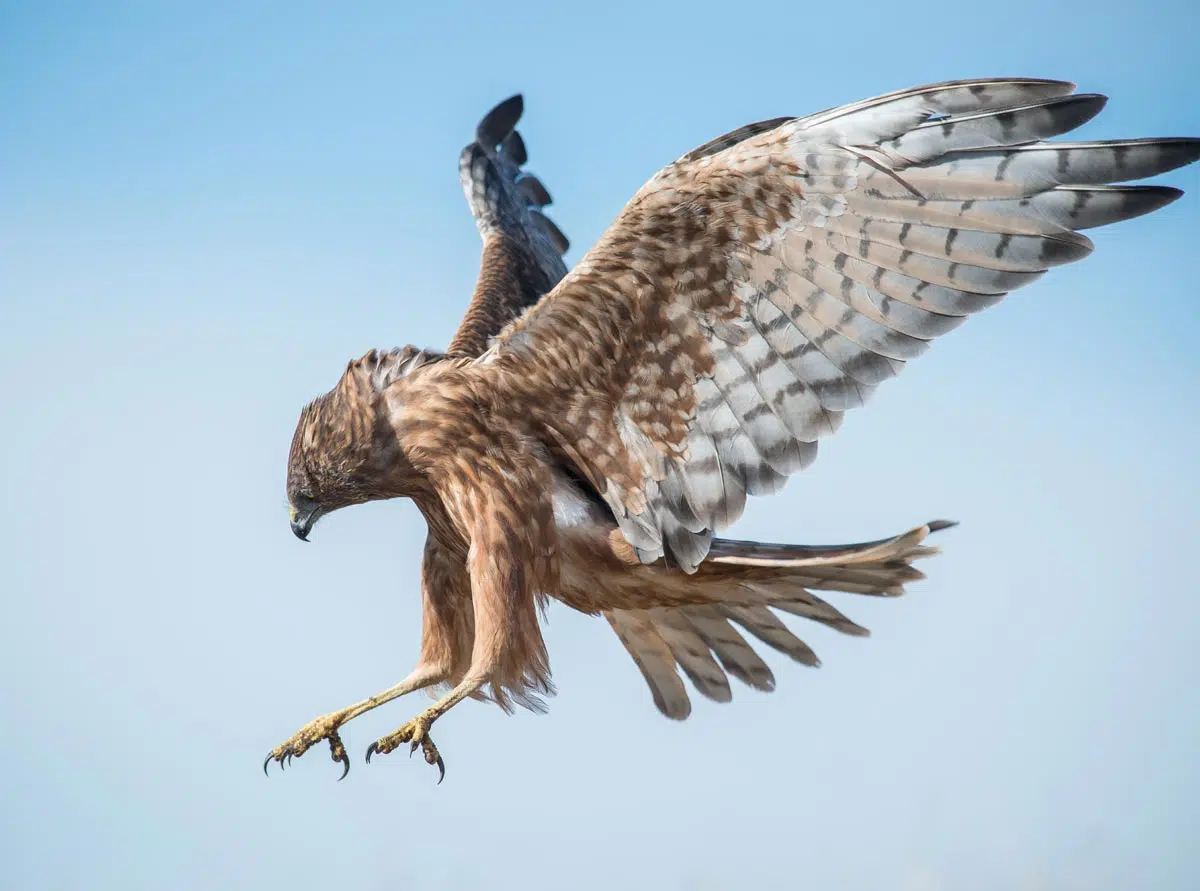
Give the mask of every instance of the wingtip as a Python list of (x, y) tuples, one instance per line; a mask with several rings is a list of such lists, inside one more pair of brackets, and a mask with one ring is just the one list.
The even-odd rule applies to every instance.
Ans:
[(1059, 103), (1071, 106), (1078, 109), (1078, 113), (1069, 125), (1068, 130), (1076, 129), (1099, 115), (1105, 108), (1109, 101), (1109, 97), (1099, 93), (1072, 93), (1058, 99)]
[(1179, 137), (1172, 141), (1177, 141), (1180, 145), (1185, 147), (1183, 154), (1186, 159), (1178, 166), (1182, 167), (1200, 160), (1200, 138), (1194, 137)]
[(523, 166), (528, 160), (528, 154), (523, 139), (518, 130), (514, 129), (500, 142), (499, 152), (518, 167)]
[(1163, 153), (1162, 162), (1152, 171), (1136, 178), (1140, 179), (1169, 172), (1193, 164), (1200, 159), (1200, 137), (1151, 137), (1126, 141), (1131, 144), (1153, 145)]
[(490, 149), (494, 149), (512, 132), (523, 113), (523, 94), (516, 93), (496, 105), (481, 119), (476, 129), (476, 141)]
[(1184, 190), (1173, 186), (1157, 185), (1137, 186), (1127, 187), (1129, 192), (1138, 194), (1143, 200), (1131, 216), (1140, 216), (1151, 213), (1169, 205), (1180, 199), (1185, 194)]
[(531, 215), (536, 225), (538, 225), (560, 255), (565, 255), (569, 249), (571, 243), (555, 223), (543, 214), (539, 212), (532, 212)]
[(1183, 189), (1171, 186), (1161, 186), (1156, 189), (1159, 194), (1160, 201), (1154, 209), (1159, 209), (1168, 205), (1176, 201), (1185, 194)]

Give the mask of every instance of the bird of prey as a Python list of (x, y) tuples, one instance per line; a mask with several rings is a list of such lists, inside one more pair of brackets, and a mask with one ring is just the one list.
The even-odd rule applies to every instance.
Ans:
[(553, 684), (538, 615), (550, 599), (605, 618), (644, 676), (658, 710), (671, 719), (685, 719), (692, 708), (680, 672), (710, 700), (730, 700), (729, 675), (759, 690), (772, 690), (775, 677), (742, 632), (806, 665), (817, 665), (815, 653), (781, 621), (778, 612), (807, 618), (851, 635), (867, 633), (814, 591), (891, 596), (922, 575), (911, 563), (935, 552), (924, 540), (949, 522), (932, 521), (885, 540), (836, 546), (770, 544), (714, 537), (739, 518), (748, 495), (769, 495), (815, 459), (818, 441), (934, 339), (1054, 267), (1082, 259), (1093, 247), (1081, 231), (1148, 213), (1180, 197), (1180, 190), (1157, 185), (1118, 185), (1175, 169), (1200, 158), (1200, 139), (1172, 138), (1082, 142), (1049, 141), (1095, 117), (1107, 99), (1054, 79), (1008, 78), (955, 81), (903, 90), (803, 117), (783, 117), (742, 126), (691, 151), (653, 175), (572, 271), (563, 264), (568, 241), (543, 212), (551, 195), (526, 165), (526, 149), (515, 127), (524, 105), (516, 95), (487, 113), (459, 159), (462, 185), (483, 240), (482, 265), (465, 317), (444, 353), (410, 347), (370, 352), (350, 362), (334, 388), (303, 408), (290, 450), (286, 482), (293, 532), (304, 541), (318, 519), (349, 504), (410, 497), (429, 524), (421, 575), (421, 652), (414, 671), (395, 686), (311, 722), (267, 756), (281, 765), (325, 739), (345, 777), (350, 762), (338, 731), (348, 720), (404, 694), (428, 688), (442, 694), (432, 706), (367, 748), (367, 760), (406, 744), (445, 774), (431, 726), (465, 697), (541, 710)]

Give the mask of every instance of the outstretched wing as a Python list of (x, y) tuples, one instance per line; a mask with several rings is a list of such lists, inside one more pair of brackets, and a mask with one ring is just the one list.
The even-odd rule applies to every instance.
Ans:
[(497, 105), (478, 123), (475, 139), (460, 154), (460, 179), (484, 243), (481, 268), (477, 285), (467, 312), (449, 348), (450, 355), (477, 356), (486, 349), (489, 339), (547, 292), (567, 273), (562, 257), (569, 243), (555, 224), (541, 212), (552, 200), (539, 178), (521, 170), (528, 157), (522, 138), (514, 128), (523, 111), (523, 98), (518, 94)]
[(817, 439), (836, 430), (845, 411), (861, 404), (879, 383), (895, 375), (934, 338), (1053, 267), (1082, 258), (1093, 248), (1080, 230), (1137, 216), (1165, 205), (1182, 193), (1166, 187), (1109, 185), (1162, 173), (1200, 158), (1200, 139), (1160, 139), (1083, 143), (1041, 142), (1077, 127), (1101, 111), (1105, 97), (1073, 94), (1074, 84), (1034, 79), (958, 81), (906, 90), (803, 118), (754, 124), (706, 144), (661, 171), (633, 198), (604, 236), (555, 290), (502, 334), (486, 363), (510, 370), (506, 382), (554, 451), (572, 462), (606, 500), (625, 535), (648, 563), (668, 553), (689, 572), (706, 557), (713, 534), (739, 517), (747, 494), (769, 494), (815, 458)]

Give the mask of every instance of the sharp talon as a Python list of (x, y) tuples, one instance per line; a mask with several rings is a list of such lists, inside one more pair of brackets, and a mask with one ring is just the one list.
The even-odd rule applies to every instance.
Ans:
[(345, 716), (345, 709), (312, 721), (289, 739), (269, 752), (264, 763), (264, 773), (269, 777), (271, 760), (277, 762), (281, 771), (291, 766), (294, 758), (300, 758), (322, 740), (328, 740), (331, 757), (334, 762), (343, 764), (342, 779), (348, 771), (349, 760), (343, 743), (338, 733), (340, 722)]
[(437, 783), (439, 786), (445, 778), (445, 768), (443, 759), (439, 754), (436, 760), (436, 765), (439, 770), (439, 779)]
[(365, 760), (368, 765), (371, 761), (372, 755), (377, 752), (377, 747), (376, 743), (371, 743), (368, 747), (366, 751), (366, 756)]
[(415, 738), (410, 745), (410, 759), (415, 752), (418, 747), (419, 743)]
[(342, 762), (344, 766), (343, 774), (338, 778), (338, 782), (342, 781), (348, 774), (350, 767), (350, 762), (347, 756)]

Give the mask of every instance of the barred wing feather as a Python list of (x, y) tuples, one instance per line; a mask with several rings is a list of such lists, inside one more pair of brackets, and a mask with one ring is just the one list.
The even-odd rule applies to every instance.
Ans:
[[(747, 495), (771, 493), (815, 458), (817, 440), (836, 430), (845, 411), (859, 405), (938, 336), (1054, 267), (1086, 257), (1093, 245), (1079, 231), (1145, 214), (1179, 197), (1178, 189), (1114, 185), (1163, 173), (1200, 158), (1200, 139), (1143, 139), (1100, 142), (1045, 142), (1083, 124), (1103, 108), (1103, 96), (1074, 93), (1070, 83), (1033, 79), (996, 79), (945, 83), (903, 91), (805, 117), (752, 124), (709, 142), (658, 173), (636, 194), (602, 238), (550, 294), (505, 330), (488, 362), (514, 372), (548, 446), (572, 462), (606, 500), (624, 533), (646, 563), (665, 557), (691, 572), (708, 556), (713, 536), (741, 515)], [(680, 653), (679, 632), (659, 632), (664, 654)]]

